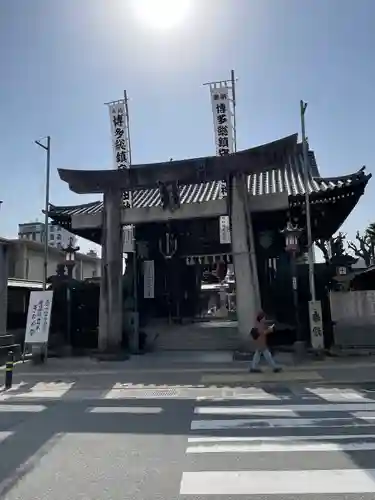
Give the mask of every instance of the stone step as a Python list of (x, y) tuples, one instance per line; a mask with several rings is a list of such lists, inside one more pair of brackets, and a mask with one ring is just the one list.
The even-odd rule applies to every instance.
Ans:
[(14, 338), (12, 334), (6, 334), (4, 335), (0, 335), (0, 347), (12, 345), (14, 342)]
[(175, 333), (174, 335), (166, 335), (160, 334), (156, 341), (155, 345), (156, 349), (163, 350), (232, 350), (238, 348), (239, 342), (238, 336), (233, 337), (231, 336), (215, 335), (207, 336), (209, 335), (200, 336), (196, 334), (192, 335), (187, 335), (181, 336)]
[(237, 324), (234, 322), (229, 322), (214, 320), (211, 322), (201, 322), (178, 325), (174, 324), (150, 323), (145, 329), (146, 333), (152, 338), (156, 338), (154, 345), (154, 349), (159, 350), (201, 350), (205, 351), (226, 350), (236, 350), (239, 346), (240, 340), (238, 335)]

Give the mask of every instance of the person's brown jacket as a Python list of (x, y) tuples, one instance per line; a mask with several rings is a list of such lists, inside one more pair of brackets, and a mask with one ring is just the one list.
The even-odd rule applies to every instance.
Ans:
[(257, 330), (259, 335), (258, 337), (255, 341), (255, 345), (257, 349), (263, 350), (267, 348), (267, 335), (268, 335), (273, 331), (272, 327), (268, 327), (264, 318), (260, 321), (257, 321), (255, 327)]

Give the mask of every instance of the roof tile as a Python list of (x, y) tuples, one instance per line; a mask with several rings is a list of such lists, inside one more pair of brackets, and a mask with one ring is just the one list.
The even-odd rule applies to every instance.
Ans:
[[(297, 154), (290, 157), (283, 167), (270, 169), (256, 174), (248, 175), (248, 191), (253, 196), (259, 196), (284, 193), (291, 197), (297, 197), (305, 194), (303, 159), (300, 149)], [(336, 188), (349, 186), (364, 174), (362, 170), (352, 175), (334, 178), (324, 178), (320, 177), (313, 150), (309, 152), (308, 189), (310, 193), (326, 192)], [(199, 203), (218, 200), (225, 197), (221, 189), (221, 181), (213, 181), (205, 183), (180, 186), (180, 196), (181, 204), (190, 203)], [(51, 205), (51, 214), (66, 216), (85, 214), (94, 214), (102, 211), (103, 203), (99, 201), (83, 205), (59, 207)], [(158, 187), (154, 189), (137, 191), (133, 193), (133, 207), (137, 208), (161, 206), (161, 200)]]

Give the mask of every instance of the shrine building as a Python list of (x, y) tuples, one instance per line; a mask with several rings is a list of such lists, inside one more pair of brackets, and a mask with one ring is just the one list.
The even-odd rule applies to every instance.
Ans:
[[(223, 306), (202, 292), (206, 289), (229, 287), (235, 303), (232, 316), (228, 305), (228, 317), (236, 319), (238, 327), (238, 344), (247, 337), (257, 311), (261, 307), (276, 319), (293, 322), (294, 314), (279, 297), (292, 297), (291, 277), (284, 282), (280, 291), (280, 269), (289, 269), (284, 237), (281, 232), (289, 221), (304, 229), (300, 241), (300, 254), (306, 252), (305, 188), (309, 189), (313, 240), (330, 238), (340, 227), (359, 201), (371, 176), (363, 167), (348, 175), (325, 177), (321, 175), (313, 150), (308, 151), (308, 183), (305, 187), (302, 145), (295, 134), (270, 143), (221, 157), (217, 156), (143, 165), (133, 165), (130, 169), (97, 171), (59, 170), (60, 177), (76, 193), (104, 193), (103, 200), (76, 206), (51, 206), (49, 215), (53, 221), (76, 235), (102, 245), (102, 264), (99, 342), (100, 349), (115, 349), (120, 343), (125, 317), (135, 306), (130, 299), (134, 296), (133, 284), (137, 283), (136, 296), (141, 328), (151, 324), (181, 324), (216, 318), (215, 311)], [(130, 276), (125, 294), (121, 284), (123, 244), (121, 227), (132, 225), (137, 250), (135, 260), (130, 254), (126, 273)], [(231, 286), (223, 280), (234, 264), (235, 286)]]

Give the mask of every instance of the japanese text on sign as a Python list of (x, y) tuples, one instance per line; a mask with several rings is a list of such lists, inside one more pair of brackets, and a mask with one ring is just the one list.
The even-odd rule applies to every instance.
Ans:
[(33, 291), (30, 295), (29, 308), (28, 312), (25, 339), (25, 343), (44, 343), (48, 341), (53, 295), (52, 291), (47, 291), (39, 292)]
[(322, 316), (321, 301), (309, 301), (309, 316), (310, 326), (311, 344), (314, 349), (324, 349), (324, 336)]
[(114, 156), (115, 164), (117, 169), (129, 168), (129, 150), (128, 145), (127, 122), (125, 111), (125, 105), (124, 101), (121, 101), (110, 105), (110, 114), (113, 146), (114, 150)]
[(48, 299), (43, 302), (43, 300), (39, 300), (36, 304), (34, 304), (32, 308), (32, 312), (30, 328), (30, 336), (37, 334), (42, 330), (44, 333), (47, 328), (48, 330), (48, 325), (50, 306), (50, 300)]
[(212, 102), (214, 117), (215, 134), (217, 155), (224, 156), (233, 152), (233, 142), (232, 133), (231, 116), (230, 101), (227, 87), (223, 87), (219, 88), (211, 88), (212, 98)]
[[(129, 141), (128, 120), (126, 108), (124, 99), (120, 101), (109, 104), (109, 108), (111, 127), (114, 161), (115, 169), (120, 170), (125, 169), (130, 167), (129, 146)], [(123, 203), (126, 209), (131, 206), (131, 194), (128, 192), (123, 192)]]

